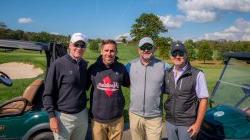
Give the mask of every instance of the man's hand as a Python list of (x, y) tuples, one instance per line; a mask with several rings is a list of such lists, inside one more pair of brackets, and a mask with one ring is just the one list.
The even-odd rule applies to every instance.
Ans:
[(199, 133), (200, 129), (200, 125), (198, 125), (194, 123), (195, 124), (191, 125), (187, 131), (192, 134), (189, 136), (194, 137)]
[(59, 132), (59, 122), (57, 118), (56, 117), (52, 117), (51, 119), (50, 117), (50, 128), (52, 132), (57, 133)]
[(191, 125), (187, 131), (190, 133), (191, 133), (191, 137), (193, 137), (197, 135), (199, 133), (201, 124), (202, 124), (205, 114), (207, 106), (207, 98), (203, 98), (201, 99), (200, 100), (199, 107), (198, 109), (197, 118), (195, 123)]

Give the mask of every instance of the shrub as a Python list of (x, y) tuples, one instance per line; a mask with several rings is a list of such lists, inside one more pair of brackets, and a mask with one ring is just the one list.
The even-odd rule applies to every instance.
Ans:
[(99, 46), (97, 41), (96, 40), (92, 40), (89, 42), (89, 46), (88, 46), (90, 50), (94, 51), (98, 51), (99, 50)]

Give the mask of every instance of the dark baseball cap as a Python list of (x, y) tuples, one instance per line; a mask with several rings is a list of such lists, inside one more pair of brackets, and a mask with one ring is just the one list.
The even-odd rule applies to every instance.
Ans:
[(181, 52), (187, 53), (186, 49), (183, 43), (179, 42), (173, 42), (171, 46), (171, 53), (172, 53), (176, 51), (183, 51)]

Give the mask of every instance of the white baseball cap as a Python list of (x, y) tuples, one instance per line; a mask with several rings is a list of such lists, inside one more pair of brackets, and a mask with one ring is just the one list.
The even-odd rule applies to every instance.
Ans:
[(152, 45), (153, 47), (154, 45), (153, 40), (149, 37), (145, 37), (143, 38), (139, 41), (138, 47), (139, 46), (140, 47), (147, 43)]
[(87, 35), (85, 35), (81, 33), (73, 33), (70, 40), (70, 43), (74, 43), (78, 41), (83, 41), (86, 45), (88, 41), (88, 40), (86, 36)]

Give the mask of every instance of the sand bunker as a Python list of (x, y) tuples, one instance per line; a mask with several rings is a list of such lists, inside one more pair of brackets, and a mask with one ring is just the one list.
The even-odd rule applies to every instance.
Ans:
[(5, 73), (12, 79), (19, 79), (32, 78), (36, 77), (44, 72), (43, 71), (41, 68), (34, 68), (34, 66), (30, 64), (21, 63), (13, 62), (9, 62), (11, 63), (6, 63), (0, 64), (0, 71), (4, 72)]

